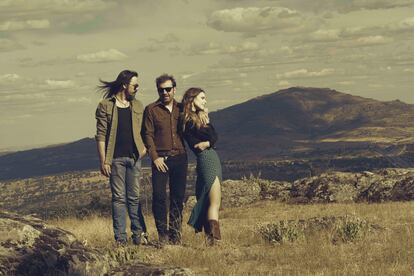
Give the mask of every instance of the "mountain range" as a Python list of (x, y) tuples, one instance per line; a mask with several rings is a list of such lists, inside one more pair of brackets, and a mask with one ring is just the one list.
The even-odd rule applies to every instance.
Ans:
[[(325, 88), (292, 87), (280, 91), (254, 98), (245, 102), (210, 113), (211, 120), (219, 135), (217, 150), (223, 160), (249, 161), (326, 158), (375, 157), (380, 155), (409, 156), (414, 152), (414, 105), (404, 103), (398, 100), (385, 102), (356, 96)], [(89, 170), (96, 170), (98, 166), (95, 141), (91, 138), (85, 138), (72, 143), (5, 154), (0, 156), (0, 180), (46, 175), (72, 171)]]

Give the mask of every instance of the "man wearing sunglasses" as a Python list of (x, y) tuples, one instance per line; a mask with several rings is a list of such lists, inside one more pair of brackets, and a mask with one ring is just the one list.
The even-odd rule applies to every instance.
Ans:
[(141, 173), (141, 159), (146, 155), (146, 150), (140, 134), (142, 121), (143, 107), (142, 103), (134, 98), (139, 88), (137, 72), (128, 70), (121, 71), (115, 81), (100, 81), (99, 90), (103, 92), (104, 99), (100, 102), (96, 110), (97, 130), (96, 138), (99, 157), (101, 173), (109, 179), (112, 195), (112, 210), (113, 226), (115, 241), (120, 245), (125, 245), (127, 242), (126, 223), (126, 213), (128, 213), (131, 223), (132, 242), (137, 245), (146, 242), (146, 227), (140, 204), (139, 189), (139, 177)]
[[(176, 82), (173, 76), (165, 74), (156, 78), (156, 85), (158, 93), (158, 100), (145, 108), (142, 129), (142, 137), (152, 162), (152, 175), (153, 197), (152, 208), (160, 244), (172, 243), (170, 244), (179, 244), (181, 240), (182, 210), (186, 185), (187, 169), (188, 162), (184, 144), (182, 137), (179, 132), (179, 117), (182, 106), (173, 99), (176, 92)], [(170, 198), (169, 215), (169, 223), (167, 223), (167, 199), (166, 186), (169, 182), (169, 194)]]

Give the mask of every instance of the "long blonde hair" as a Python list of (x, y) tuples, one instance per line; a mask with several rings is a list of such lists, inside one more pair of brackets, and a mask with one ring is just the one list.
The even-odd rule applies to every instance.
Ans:
[(191, 121), (196, 127), (198, 129), (200, 129), (202, 125), (203, 125), (199, 116), (197, 112), (192, 110), (194, 99), (202, 92), (206, 92), (200, 88), (196, 87), (192, 87), (187, 90), (184, 95), (182, 100), (183, 108), (183, 118), (182, 123), (183, 123), (182, 127), (183, 131), (185, 131), (185, 127), (187, 123), (187, 122)]

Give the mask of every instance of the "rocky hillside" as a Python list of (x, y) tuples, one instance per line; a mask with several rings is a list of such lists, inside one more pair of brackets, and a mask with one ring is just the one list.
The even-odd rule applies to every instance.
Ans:
[[(411, 167), (414, 154), (414, 106), (398, 101), (385, 102), (359, 97), (329, 89), (293, 87), (263, 96), (211, 113), (211, 119), (219, 134), (217, 148), (222, 160), (248, 160), (252, 161), (273, 160), (300, 160), (321, 159), (328, 160), (348, 158), (387, 158), (391, 155), (394, 160), (399, 159), (397, 167)], [(77, 171), (97, 169), (98, 165), (95, 141), (90, 137), (68, 144), (0, 155), (0, 180), (31, 177)], [(368, 161), (365, 170), (371, 168)], [(144, 163), (148, 166), (149, 160), (145, 159)]]

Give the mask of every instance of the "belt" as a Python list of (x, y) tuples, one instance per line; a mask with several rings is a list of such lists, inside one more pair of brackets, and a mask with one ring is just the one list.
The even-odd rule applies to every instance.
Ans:
[(176, 151), (171, 151), (167, 152), (164, 152), (158, 153), (159, 158), (160, 157), (164, 157), (166, 160), (166, 156), (167, 158), (170, 157), (177, 156), (185, 153), (186, 152)]

